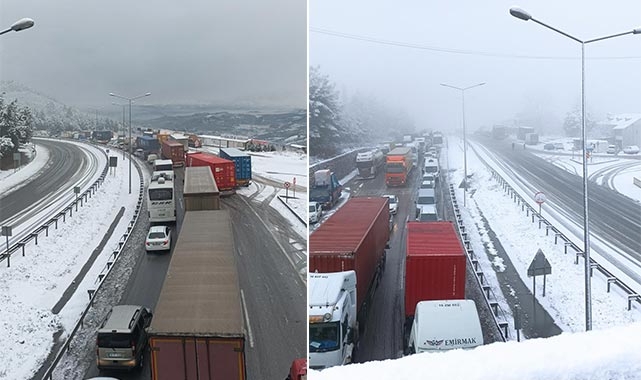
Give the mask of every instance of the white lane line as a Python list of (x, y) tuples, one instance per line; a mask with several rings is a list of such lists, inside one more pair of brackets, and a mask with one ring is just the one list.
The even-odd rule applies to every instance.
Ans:
[(248, 333), (249, 337), (250, 347), (253, 348), (254, 346), (254, 341), (250, 323), (248, 315), (247, 308), (244, 295), (244, 292), (241, 288), (241, 300), (243, 305), (243, 309), (245, 317)]

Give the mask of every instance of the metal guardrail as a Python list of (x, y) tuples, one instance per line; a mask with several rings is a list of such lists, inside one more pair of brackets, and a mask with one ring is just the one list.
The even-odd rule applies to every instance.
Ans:
[(638, 177), (633, 177), (633, 184), (637, 186), (637, 187), (641, 187), (641, 179), (637, 178)]
[(501, 337), (504, 342), (509, 338), (509, 325), (506, 317), (506, 313), (501, 307), (496, 296), (490, 286), (486, 285), (483, 272), (479, 270), (479, 261), (476, 257), (474, 252), (470, 245), (470, 243), (458, 204), (453, 183), (449, 185), (450, 197), (457, 222), (456, 226), (459, 233), (459, 236), (465, 247), (466, 255), (469, 265), (473, 266), (475, 275), (480, 288), (483, 290), (484, 299), (488, 309), (492, 310), (494, 322), (498, 331), (501, 333)]
[[(122, 235), (118, 245), (118, 249), (114, 250), (111, 255), (109, 260), (101, 270), (95, 282), (95, 289), (88, 290), (90, 302), (82, 313), (78, 321), (62, 346), (56, 355), (51, 365), (44, 374), (42, 378), (46, 380), (53, 380), (53, 372), (60, 361), (66, 353), (75, 335), (82, 326), (85, 317), (93, 305), (93, 301), (101, 287), (113, 268), (130, 236), (134, 226), (137, 221), (141, 211), (144, 198), (144, 178), (140, 166), (135, 164), (140, 176), (140, 188), (139, 195), (133, 218), (129, 223), (126, 233)], [(133, 159), (130, 155), (129, 159)]]

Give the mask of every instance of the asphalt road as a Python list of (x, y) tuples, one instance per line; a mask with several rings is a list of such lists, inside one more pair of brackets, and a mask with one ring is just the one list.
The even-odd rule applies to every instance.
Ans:
[[(90, 160), (77, 145), (62, 141), (34, 139), (34, 143), (40, 145), (49, 150), (50, 157), (47, 163), (39, 172), (34, 175), (35, 178), (16, 191), (0, 196), (0, 225), (16, 225), (16, 218), (19, 214), (29, 216), (31, 211), (35, 211), (46, 205), (51, 196), (56, 193), (67, 184), (75, 182), (81, 178), (90, 165)], [(7, 220), (12, 220), (11, 224)]]

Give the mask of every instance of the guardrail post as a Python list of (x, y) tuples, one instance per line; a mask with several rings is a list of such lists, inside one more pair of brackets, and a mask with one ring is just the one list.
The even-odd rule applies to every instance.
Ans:
[(530, 207), (526, 208), (525, 212), (526, 210), (526, 216), (530, 217), (529, 216), (529, 208)]
[(491, 300), (490, 305), (493, 311), (495, 317), (498, 316), (498, 303), (494, 301), (492, 301)]
[(48, 230), (49, 226), (47, 225), (43, 225), (43, 227), (45, 230), (46, 237), (48, 237)]
[(564, 253), (567, 254), (567, 250), (568, 246), (572, 245), (572, 243), (571, 242), (565, 241), (564, 246)]
[(83, 206), (83, 198), (81, 197), (79, 198), (81, 206), (82, 208)]
[(73, 207), (69, 207), (70, 217), (74, 216), (73, 215)]
[(114, 261), (117, 255), (118, 255), (119, 251), (113, 251), (112, 254)]
[(486, 297), (489, 301), (490, 295), (490, 288), (491, 290), (490, 286), (486, 285), (485, 285), (482, 287), (486, 294)]
[(55, 223), (55, 229), (59, 228), (58, 227), (58, 217), (57, 215), (54, 219)]
[(102, 282), (102, 278), (103, 279), (105, 275), (103, 274), (99, 274), (98, 276), (99, 282)]
[(531, 215), (532, 223), (534, 223), (535, 215), (534, 211), (533, 210)]
[(32, 233), (31, 235), (34, 239), (35, 237), (35, 245), (38, 245), (38, 234), (36, 233)]
[(471, 259), (475, 259), (475, 255), (473, 249), (467, 249), (467, 253), (468, 255)]
[(482, 285), (484, 284), (484, 273), (479, 271), (476, 272), (476, 273)]
[(111, 266), (113, 263), (113, 262), (108, 261), (106, 265), (107, 265), (107, 270), (109, 270)]
[(607, 279), (607, 293), (611, 292), (610, 291), (611, 285), (611, 283), (616, 283), (617, 281), (616, 277), (611, 277)]
[(632, 300), (639, 297), (639, 295), (638, 294), (634, 294), (632, 295), (628, 295), (628, 311), (632, 310), (631, 309), (631, 304)]
[(24, 243), (20, 242), (22, 243), (17, 243), (21, 246), (22, 250), (22, 256), (25, 257), (25, 243)]
[(504, 340), (507, 340), (509, 336), (508, 335), (508, 328), (509, 326), (507, 322), (498, 322), (499, 328), (503, 328), (504, 332)]
[(75, 210), (77, 213), (78, 209), (78, 201), (77, 199), (73, 202), (75, 205)]
[(84, 194), (83, 194), (85, 202), (87, 202), (87, 193), (86, 193)]
[(575, 260), (574, 264), (578, 266), (579, 256), (582, 256), (583, 252), (579, 251), (576, 252)]
[(594, 268), (597, 268), (598, 270), (599, 264), (595, 263), (590, 263), (590, 276), (591, 278), (593, 276), (593, 272)]

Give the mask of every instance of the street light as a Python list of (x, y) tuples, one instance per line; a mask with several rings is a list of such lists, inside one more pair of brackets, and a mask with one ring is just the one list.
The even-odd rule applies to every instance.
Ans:
[(131, 194), (131, 186), (132, 156), (132, 135), (131, 112), (131, 107), (132, 101), (144, 97), (152, 95), (149, 91), (148, 93), (134, 97), (130, 98), (118, 95), (113, 93), (109, 93), (109, 95), (115, 97), (123, 99), (128, 101), (129, 105), (129, 143), (128, 141), (129, 149), (129, 194)]
[(634, 29), (629, 31), (584, 41), (535, 19), (527, 12), (519, 8), (514, 7), (509, 10), (511, 15), (525, 21), (532, 21), (567, 37), (581, 44), (581, 63), (582, 67), (581, 74), (581, 106), (582, 110), (581, 121), (581, 138), (583, 147), (582, 150), (583, 193), (584, 213), (584, 252), (585, 258), (584, 262), (585, 292), (585, 313), (586, 331), (592, 330), (591, 295), (590, 260), (589, 227), (588, 198), (587, 152), (586, 147), (587, 138), (586, 134), (585, 101), (585, 45), (594, 42), (612, 38), (629, 34), (641, 34), (641, 28)]
[(478, 87), (486, 84), (484, 82), (473, 85), (463, 88), (456, 87), (448, 84), (441, 83), (441, 86), (443, 86), (455, 89), (461, 91), (462, 97), (462, 118), (463, 128), (464, 150), (464, 182), (463, 180), (464, 188), (464, 207), (466, 207), (466, 202), (467, 180), (468, 179), (467, 172), (467, 163), (466, 152), (467, 148), (466, 137), (465, 111), (465, 91), (475, 87)]
[(10, 28), (6, 29), (7, 30), (0, 31), (0, 35), (7, 33), (11, 31), (15, 31), (17, 32), (31, 27), (34, 25), (34, 21), (32, 19), (28, 18), (24, 18), (17, 21), (13, 24), (12, 24)]

